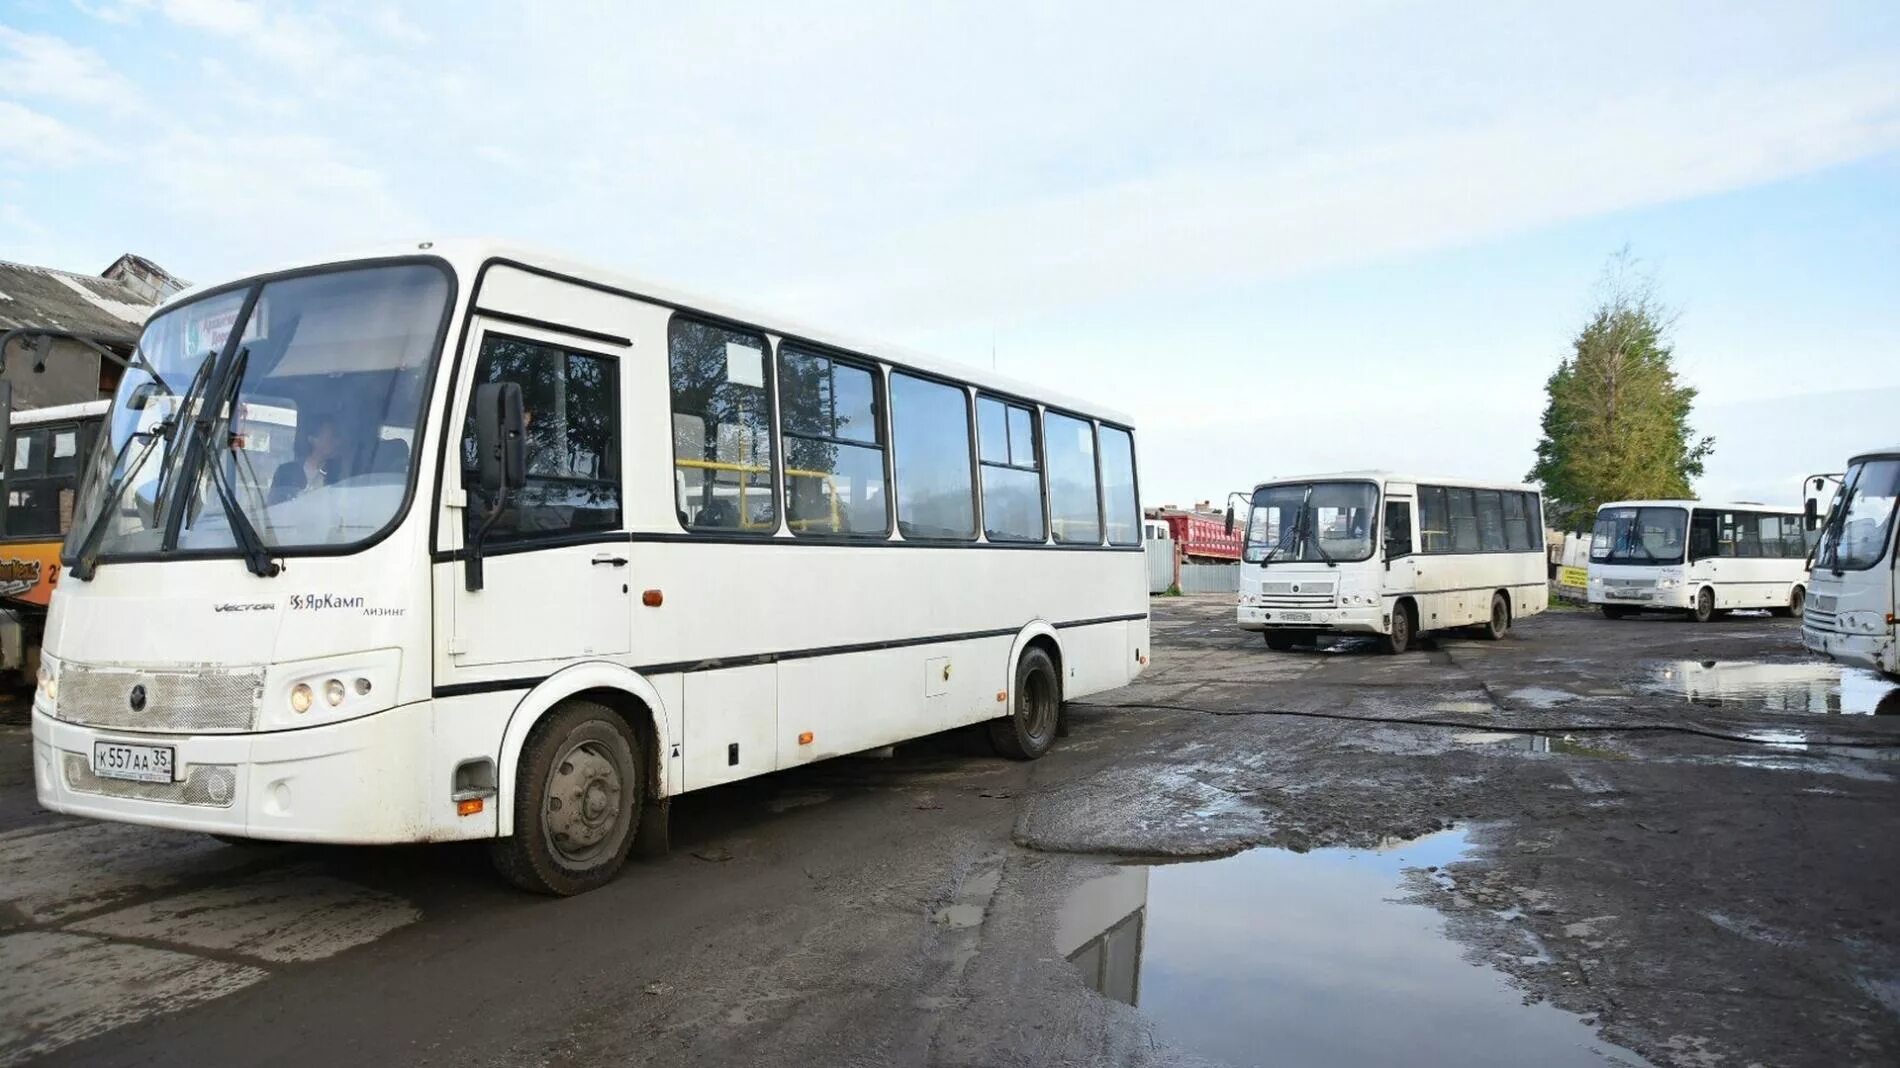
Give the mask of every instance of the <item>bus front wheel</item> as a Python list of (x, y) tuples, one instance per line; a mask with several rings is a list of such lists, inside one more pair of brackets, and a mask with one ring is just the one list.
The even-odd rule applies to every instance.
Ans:
[(1400, 654), (1408, 651), (1414, 642), (1416, 634), (1416, 622), (1411, 604), (1401, 601), (1393, 607), (1388, 634), (1384, 636), (1382, 644), (1384, 651), (1389, 654)]
[(1624, 606), (1604, 604), (1600, 606), (1603, 617), (1612, 620), (1621, 620), (1630, 614), (1630, 609)]
[(1711, 588), (1705, 586), (1698, 591), (1694, 605), (1690, 612), (1690, 619), (1697, 623), (1706, 623), (1713, 619), (1716, 613), (1713, 592)]
[(1033, 760), (1045, 754), (1053, 744), (1059, 725), (1061, 705), (1061, 684), (1054, 663), (1046, 651), (1037, 646), (1025, 650), (1018, 659), (1011, 714), (989, 722), (989, 731), (992, 744), (1001, 755), (1018, 760)]
[(591, 701), (571, 700), (556, 708), (535, 730), (521, 754), (514, 800), (514, 834), (491, 842), (491, 856), (498, 871), (514, 885), (535, 892), (569, 897), (609, 882), (625, 862), (639, 824), (645, 791), (640, 742), (627, 722), (611, 709)]

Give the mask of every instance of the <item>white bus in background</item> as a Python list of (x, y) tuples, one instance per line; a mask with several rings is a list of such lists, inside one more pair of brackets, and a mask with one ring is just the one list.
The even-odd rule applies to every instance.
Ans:
[(1841, 487), (1816, 543), (1803, 638), (1807, 648), (1837, 661), (1872, 669), (1900, 681), (1900, 650), (1897, 646), (1896, 620), (1900, 615), (1900, 600), (1896, 600), (1896, 501), (1900, 499), (1900, 446), (1854, 457), (1849, 463)]
[(1004, 755), (1033, 759), (1054, 742), (1062, 700), (1126, 684), (1149, 662), (1149, 622), (1130, 421), (1079, 401), (562, 261), (476, 243), (427, 244), (383, 256), (314, 264), (182, 293), (153, 314), (92, 456), (48, 624), (32, 727), (37, 798), (52, 811), (244, 838), (367, 844), (489, 838), (501, 872), (531, 890), (573, 894), (610, 879), (636, 842), (663, 848), (667, 797), (969, 724), (983, 724)]
[(1644, 610), (1681, 612), (1699, 623), (1734, 609), (1767, 609), (1777, 615), (1801, 615), (1807, 591), (1807, 542), (1803, 511), (1751, 503), (1722, 503), (1686, 500), (1616, 501), (1599, 506), (1591, 541), (1588, 586), (1590, 603), (1599, 606), (1606, 617), (1616, 619)]
[(1476, 625), (1491, 639), (1501, 638), (1515, 621), (1545, 611), (1549, 602), (1541, 497), (1535, 487), (1522, 484), (1489, 484), (1370, 471), (1290, 478), (1259, 484), (1248, 499), (1237, 620), (1242, 629), (1261, 632), (1269, 649), (1285, 650), (1329, 634), (1377, 634), (1387, 652), (1406, 652), (1424, 632)]

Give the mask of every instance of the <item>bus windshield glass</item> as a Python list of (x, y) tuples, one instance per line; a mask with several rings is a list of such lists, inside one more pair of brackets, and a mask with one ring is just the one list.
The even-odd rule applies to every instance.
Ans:
[(1243, 554), (1246, 561), (1254, 563), (1305, 562), (1351, 562), (1369, 559), (1374, 547), (1373, 523), (1378, 501), (1378, 490), (1372, 483), (1357, 481), (1272, 484), (1257, 490), (1252, 499)]
[(1683, 563), (1687, 514), (1684, 509), (1669, 507), (1619, 507), (1601, 509), (1598, 513), (1590, 549), (1590, 560), (1594, 563), (1626, 565), (1674, 565)]
[(124, 376), (90, 462), (65, 554), (69, 562), (88, 550), (96, 558), (173, 551), (236, 550), (251, 533), (269, 550), (342, 546), (368, 539), (392, 523), (406, 498), (429, 373), (445, 322), (450, 284), (445, 270), (430, 263), (346, 268), (281, 278), (181, 305), (154, 318), (143, 333), (134, 365)]
[(1844, 478), (1840, 501), (1833, 511), (1817, 545), (1815, 565), (1840, 571), (1869, 569), (1883, 559), (1890, 544), (1896, 501), (1900, 496), (1900, 458), (1880, 458), (1860, 461), (1851, 465)]

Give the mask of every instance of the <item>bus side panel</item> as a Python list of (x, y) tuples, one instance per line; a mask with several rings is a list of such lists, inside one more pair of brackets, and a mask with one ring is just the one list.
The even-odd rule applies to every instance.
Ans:
[(779, 662), (778, 767), (787, 767), (889, 745), (927, 734), (997, 717), (1007, 710), (994, 683), (1005, 675), (1012, 637), (990, 637), (889, 649), (793, 659)]
[(1132, 662), (1126, 622), (1117, 621), (1062, 629), (1060, 635), (1064, 666), (1063, 698), (1071, 700), (1124, 685), (1129, 681)]

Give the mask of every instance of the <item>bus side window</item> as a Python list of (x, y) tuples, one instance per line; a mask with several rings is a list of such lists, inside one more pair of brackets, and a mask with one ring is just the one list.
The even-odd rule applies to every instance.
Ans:
[(1446, 490), (1442, 487), (1420, 486), (1419, 491), (1419, 528), (1423, 552), (1428, 554), (1449, 552), (1450, 548), (1450, 523), (1448, 511)]
[(1384, 534), (1385, 551), (1389, 560), (1413, 553), (1412, 528), (1412, 507), (1410, 501), (1388, 501), (1386, 508)]
[(1691, 561), (1716, 556), (1718, 539), (1718, 517), (1716, 513), (1697, 511), (1692, 514), (1689, 542), (1689, 556)]

